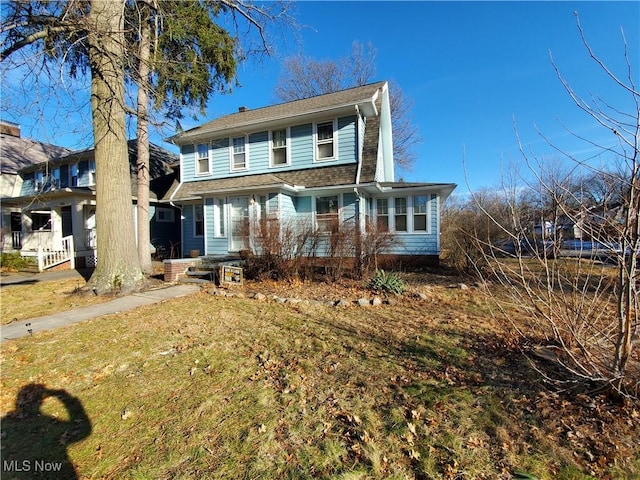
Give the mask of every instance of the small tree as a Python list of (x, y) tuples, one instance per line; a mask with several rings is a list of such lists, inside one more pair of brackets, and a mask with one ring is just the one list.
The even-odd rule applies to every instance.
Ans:
[[(277, 98), (286, 102), (334, 92), (343, 89), (365, 85), (374, 79), (376, 51), (372, 44), (368, 44), (366, 48), (358, 42), (353, 42), (351, 53), (339, 59), (320, 60), (300, 54), (285, 59), (282, 72), (274, 92)], [(393, 134), (394, 134), (394, 160), (397, 165), (407, 169), (411, 167), (416, 159), (415, 147), (421, 142), (418, 130), (412, 119), (411, 113), (413, 106), (413, 101), (407, 97), (397, 83), (390, 82), (389, 92)]]
[[(640, 92), (636, 89), (629, 60), (626, 55), (628, 78), (618, 78), (590, 48), (578, 20), (578, 30), (589, 55), (615, 85), (628, 94), (630, 111), (622, 111), (599, 99), (585, 100), (574, 91), (553, 62), (558, 77), (577, 107), (610, 133), (614, 146), (587, 141), (616, 157), (617, 169), (606, 169), (576, 160), (569, 154), (564, 155), (576, 166), (572, 174), (534, 159), (521, 147), (521, 153), (536, 181), (528, 182), (523, 195), (504, 195), (512, 221), (507, 223), (481, 202), (474, 203), (485, 217), (516, 245), (513, 260), (500, 257), (500, 248), (485, 249), (481, 262), (490, 268), (491, 277), (504, 285), (511, 297), (511, 303), (502, 311), (513, 327), (534, 345), (531, 352), (558, 367), (566, 375), (552, 378), (548, 371), (541, 369), (548, 378), (556, 382), (585, 384), (636, 395), (640, 393), (640, 365), (632, 360), (633, 336), (638, 327), (638, 298), (640, 250), (640, 233), (638, 219), (640, 207)], [(574, 252), (576, 259), (555, 258), (563, 239), (558, 226), (561, 220), (599, 248)], [(494, 244), (487, 236), (474, 235), (474, 241), (481, 245)], [(590, 189), (596, 176), (606, 188)], [(519, 320), (513, 321), (513, 305), (517, 308)], [(543, 224), (548, 220), (552, 223), (549, 231)], [(576, 174), (581, 168), (587, 175)], [(510, 188), (511, 193), (523, 190)]]

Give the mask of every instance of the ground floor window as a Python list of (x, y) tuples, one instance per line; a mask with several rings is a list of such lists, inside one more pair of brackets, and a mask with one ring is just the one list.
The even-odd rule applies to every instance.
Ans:
[(339, 206), (338, 195), (332, 196), (316, 197), (316, 221), (317, 229), (322, 232), (328, 232), (333, 231), (338, 224), (339, 218)]
[(376, 200), (376, 227), (377, 231), (385, 232), (389, 231), (389, 199), (385, 198), (380, 198)]
[(204, 214), (203, 205), (194, 205), (194, 232), (195, 236), (204, 236)]
[(373, 199), (369, 205), (369, 212), (375, 220), (375, 227), (380, 231), (390, 231), (402, 233), (407, 232), (425, 233), (430, 231), (430, 219), (429, 210), (431, 197), (427, 195), (416, 195), (412, 196), (387, 198), (381, 198)]
[(413, 230), (418, 231), (427, 232), (427, 198), (426, 194), (421, 196), (413, 196)]
[(408, 232), (407, 217), (407, 197), (399, 197), (394, 199), (394, 223), (395, 231), (402, 232)]
[(51, 212), (47, 211), (31, 211), (32, 231), (51, 231)]

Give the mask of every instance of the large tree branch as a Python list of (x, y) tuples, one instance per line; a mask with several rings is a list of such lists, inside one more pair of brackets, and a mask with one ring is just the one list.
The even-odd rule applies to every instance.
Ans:
[(68, 31), (70, 26), (64, 24), (63, 26), (49, 27), (29, 35), (0, 52), (0, 62), (5, 60), (8, 56), (26, 46), (37, 42), (37, 41), (45, 39), (53, 34)]

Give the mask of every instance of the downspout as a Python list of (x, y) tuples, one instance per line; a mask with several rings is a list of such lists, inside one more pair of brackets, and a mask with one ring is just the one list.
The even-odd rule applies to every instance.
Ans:
[(356, 202), (355, 235), (355, 246), (356, 266), (355, 264), (356, 271), (359, 277), (362, 278), (364, 273), (364, 267), (362, 245), (362, 228), (361, 221), (362, 209), (364, 201), (359, 192), (358, 187), (354, 187), (354, 192), (356, 196)]
[(181, 235), (180, 240), (180, 258), (182, 258), (182, 250), (184, 246), (184, 239), (183, 216), (183, 210), (182, 206), (176, 205), (173, 200), (175, 195), (179, 190), (183, 184), (182, 177), (182, 169), (181, 167), (179, 184), (171, 195), (169, 199), (169, 204), (173, 207), (179, 210), (180, 214), (180, 231)]
[[(362, 160), (363, 160), (362, 156), (363, 146), (360, 141), (358, 143), (358, 162), (355, 182), (356, 186), (360, 184), (362, 164)], [(364, 118), (361, 116), (359, 106), (355, 104), (355, 108), (358, 120), (362, 118), (364, 124)], [(358, 141), (360, 138), (360, 132), (358, 128)], [(358, 126), (360, 123), (358, 121)]]
[[(353, 188), (356, 196), (356, 204), (355, 233), (356, 237), (355, 240), (356, 272), (359, 277), (363, 277), (364, 272), (363, 269), (364, 265), (362, 255), (362, 235), (361, 214), (361, 210), (363, 203), (363, 199), (360, 194), (357, 186)], [(363, 148), (362, 142), (358, 141), (358, 161), (355, 182), (356, 185), (360, 185), (363, 156), (362, 154)], [(355, 105), (358, 122), (360, 126), (360, 119), (365, 120), (361, 117), (359, 106)], [(358, 127), (358, 140), (360, 140), (360, 131)]]

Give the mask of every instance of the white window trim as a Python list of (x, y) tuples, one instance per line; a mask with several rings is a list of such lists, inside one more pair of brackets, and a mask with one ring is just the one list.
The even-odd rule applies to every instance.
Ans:
[[(389, 211), (390, 215), (389, 228), (393, 233), (403, 234), (407, 234), (412, 232), (411, 228), (412, 226), (410, 223), (411, 217), (410, 198), (409, 194), (404, 196), (395, 196), (389, 198)], [(406, 211), (403, 215), (407, 215), (406, 225), (407, 223), (407, 230), (398, 231), (396, 227), (396, 198), (403, 198), (407, 200), (406, 207)]]
[[(269, 131), (269, 162), (270, 168), (279, 168), (289, 166), (291, 165), (291, 149), (290, 130), (290, 126), (282, 129), (274, 129)], [(274, 164), (274, 160), (273, 151), (274, 148), (273, 143), (273, 132), (280, 130), (285, 130), (286, 142), (285, 147), (285, 156), (286, 160), (284, 164)]]
[[(333, 161), (337, 160), (338, 138), (338, 130), (337, 119), (331, 119), (333, 120), (328, 120), (316, 122), (313, 125), (313, 159), (314, 163), (321, 163)], [(333, 126), (333, 156), (324, 158), (318, 158), (318, 141), (317, 128), (319, 124), (330, 123), (328, 122), (332, 122)]]
[(225, 217), (225, 210), (226, 202), (224, 198), (214, 198), (213, 201), (214, 228), (214, 238), (226, 238)]
[[(410, 232), (417, 234), (427, 234), (431, 233), (430, 222), (430, 208), (431, 194), (422, 194), (418, 195), (411, 195), (410, 198), (411, 223), (411, 227)], [(425, 209), (426, 207), (425, 217), (426, 229), (417, 231), (416, 232), (414, 223), (415, 215), (415, 209), (414, 198), (421, 196), (426, 197), (426, 202)]]
[[(378, 216), (385, 216), (387, 219), (387, 231), (391, 233), (392, 225), (391, 226), (392, 218), (392, 199), (388, 197), (374, 197), (372, 203), (372, 217), (374, 221), (374, 225), (377, 231), (378, 225)], [(380, 214), (378, 210), (378, 200), (387, 200), (387, 214)]]
[(90, 159), (88, 164), (89, 184), (91, 186), (95, 185), (96, 181), (96, 166), (95, 159)]
[[(211, 158), (212, 156), (210, 143), (200, 143), (194, 145), (195, 170), (196, 176), (205, 176), (211, 174)], [(199, 157), (198, 146), (201, 145), (207, 145), (207, 170), (202, 172), (199, 171), (200, 160), (204, 158)]]
[[(239, 135), (235, 136), (229, 136), (229, 148), (230, 170), (232, 172), (238, 172), (245, 171), (249, 170), (249, 140), (248, 135)], [(233, 140), (237, 138), (244, 138), (244, 148), (245, 162), (245, 166), (241, 168), (234, 168), (234, 151)]]
[[(389, 231), (397, 234), (406, 235), (418, 235), (433, 234), (432, 220), (433, 218), (431, 201), (437, 201), (437, 196), (434, 200), (431, 193), (426, 194), (406, 195), (401, 195), (390, 197), (388, 198), (389, 202), (388, 208), (389, 212)], [(416, 231), (414, 223), (414, 198), (417, 196), (426, 196), (426, 230), (422, 230)], [(407, 198), (406, 221), (407, 227), (406, 231), (398, 231), (396, 228), (396, 223), (395, 219), (396, 215), (396, 198)], [(374, 213), (377, 219), (377, 206), (375, 201), (374, 204)]]
[[(313, 223), (314, 231), (319, 231), (317, 219), (317, 199), (323, 197), (330, 197), (337, 196), (338, 202), (338, 210), (337, 214), (338, 220), (338, 224), (342, 226), (343, 210), (343, 195), (338, 193), (339, 194), (333, 194), (317, 195), (313, 196), (312, 209), (313, 219)], [(320, 232), (325, 234), (329, 234), (331, 232)]]

